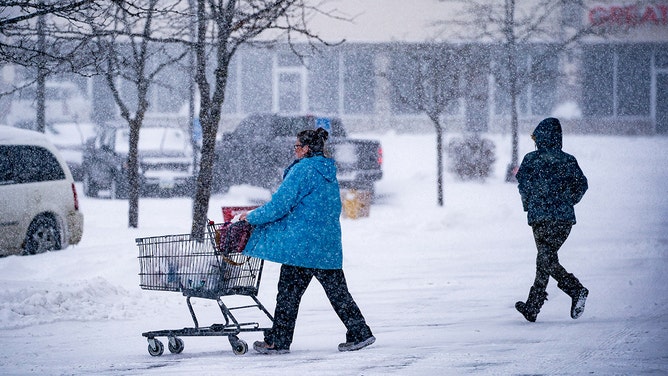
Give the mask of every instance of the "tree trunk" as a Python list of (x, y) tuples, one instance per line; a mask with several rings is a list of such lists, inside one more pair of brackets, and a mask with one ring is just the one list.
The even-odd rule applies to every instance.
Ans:
[(227, 2), (224, 12), (219, 13), (214, 21), (219, 31), (216, 46), (216, 60), (218, 64), (214, 70), (214, 77), (213, 96), (205, 73), (207, 65), (206, 42), (206, 35), (207, 19), (205, 15), (205, 0), (197, 0), (197, 40), (195, 47), (197, 65), (196, 70), (196, 80), (200, 93), (200, 120), (203, 136), (200, 165), (193, 207), (193, 217), (191, 231), (191, 236), (202, 241), (208, 219), (208, 213), (215, 157), (215, 143), (223, 105), (225, 98), (225, 91), (228, 75), (228, 69), (231, 56), (226, 49), (231, 30), (229, 23), (236, 11), (237, 2), (233, 1)]
[(129, 123), (130, 127), (130, 133), (127, 176), (128, 182), (128, 208), (128, 227), (134, 228), (138, 228), (138, 213), (139, 193), (138, 170), (138, 148), (140, 125), (141, 123), (135, 119)]
[(517, 69), (516, 62), (517, 48), (514, 30), (515, 26), (514, 16), (515, 0), (506, 0), (506, 6), (505, 29), (508, 57), (507, 65), (509, 78), (509, 92), (511, 100), (510, 108), (511, 120), (511, 135), (512, 141), (511, 154), (511, 162), (508, 167), (506, 173), (506, 182), (516, 182), (515, 174), (518, 168), (518, 124), (517, 101)]
[(43, 133), (45, 132), (46, 116), (45, 99), (46, 101), (45, 92), (45, 84), (47, 72), (45, 65), (45, 51), (46, 47), (45, 34), (45, 15), (40, 15), (37, 22), (38, 42), (38, 59), (36, 91), (36, 98), (35, 98), (37, 106), (36, 111), (36, 130)]
[(428, 114), (428, 116), (434, 125), (436, 132), (437, 163), (437, 202), (439, 206), (444, 206), (444, 185), (443, 181), (444, 177), (443, 168), (443, 128), (441, 124), (440, 125), (439, 113), (432, 114)]
[(438, 205), (443, 207), (444, 203), (444, 187), (443, 180), (444, 176), (443, 171), (443, 131), (441, 125), (437, 121), (436, 125), (437, 147), (437, 178), (438, 200)]
[(199, 172), (196, 182), (196, 190), (193, 205), (193, 218), (191, 230), (191, 234), (193, 238), (202, 240), (204, 237), (204, 233), (208, 218), (208, 210), (210, 198), (213, 172), (213, 168), (215, 157), (215, 139), (219, 117), (215, 121), (208, 116), (202, 116), (200, 110), (200, 117), (203, 133), (203, 139)]

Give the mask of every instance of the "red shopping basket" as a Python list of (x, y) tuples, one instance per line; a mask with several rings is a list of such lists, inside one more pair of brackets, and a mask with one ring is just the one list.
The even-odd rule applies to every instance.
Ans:
[(255, 209), (260, 206), (255, 205), (257, 206), (223, 206), (222, 209), (223, 218), (223, 222), (229, 222), (237, 215), (243, 212), (248, 211)]

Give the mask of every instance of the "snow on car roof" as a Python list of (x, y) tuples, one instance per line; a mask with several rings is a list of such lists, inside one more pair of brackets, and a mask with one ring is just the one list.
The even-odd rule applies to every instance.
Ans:
[(50, 143), (44, 134), (36, 131), (29, 130), (7, 126), (0, 126), (0, 144), (38, 144), (42, 145)]

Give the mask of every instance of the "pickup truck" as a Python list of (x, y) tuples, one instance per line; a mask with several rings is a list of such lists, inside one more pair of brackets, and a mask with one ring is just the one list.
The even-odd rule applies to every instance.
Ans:
[(295, 159), (293, 146), (298, 132), (305, 129), (314, 129), (321, 127), (329, 131), (329, 138), (326, 144), (326, 152), (336, 161), (338, 178), (341, 188), (364, 190), (373, 192), (375, 182), (382, 178), (382, 151), (380, 143), (374, 140), (364, 140), (348, 138), (340, 118), (326, 118), (309, 115), (299, 116), (284, 116), (273, 114), (253, 114), (242, 120), (233, 132), (222, 134), (216, 145), (216, 164), (214, 168), (213, 192), (227, 192), (232, 185), (246, 184), (274, 190), (281, 184), (283, 171)]

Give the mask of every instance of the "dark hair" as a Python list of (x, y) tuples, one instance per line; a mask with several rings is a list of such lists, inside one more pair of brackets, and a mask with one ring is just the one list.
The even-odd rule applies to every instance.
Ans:
[(309, 152), (305, 155), (308, 157), (315, 155), (323, 155), (325, 151), (325, 142), (328, 138), (328, 133), (324, 128), (319, 128), (315, 130), (311, 129), (300, 131), (297, 135), (298, 139), (301, 144), (309, 147)]

